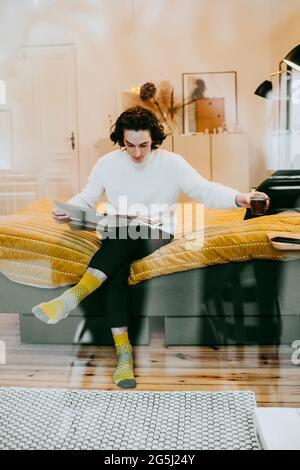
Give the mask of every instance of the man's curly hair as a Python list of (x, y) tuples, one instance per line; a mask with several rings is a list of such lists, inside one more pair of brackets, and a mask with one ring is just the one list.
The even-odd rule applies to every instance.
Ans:
[(156, 149), (160, 145), (166, 137), (163, 127), (153, 112), (142, 107), (137, 106), (128, 109), (121, 114), (114, 125), (114, 130), (110, 133), (110, 138), (115, 144), (118, 143), (122, 147), (124, 147), (124, 130), (132, 130), (136, 131), (143, 130), (148, 130), (150, 133), (152, 141), (151, 145), (151, 149)]

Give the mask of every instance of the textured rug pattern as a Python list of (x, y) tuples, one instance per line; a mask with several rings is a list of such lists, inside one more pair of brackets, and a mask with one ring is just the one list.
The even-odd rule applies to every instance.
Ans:
[(109, 450), (142, 449), (146, 450), (203, 449), (260, 449), (254, 422), (255, 396), (252, 392), (125, 392), (61, 390), (45, 390), (14, 388), (0, 388), (0, 449), (102, 449)]

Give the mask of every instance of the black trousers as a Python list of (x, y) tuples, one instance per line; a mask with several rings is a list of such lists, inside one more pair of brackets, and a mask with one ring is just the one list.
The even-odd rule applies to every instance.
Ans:
[(94, 255), (89, 263), (89, 267), (100, 270), (108, 276), (106, 283), (109, 283), (107, 291), (109, 299), (109, 318), (106, 318), (111, 329), (128, 325), (129, 312), (128, 311), (128, 279), (130, 272), (130, 264), (134, 261), (142, 258), (150, 254), (161, 247), (167, 244), (173, 239), (173, 235), (162, 231), (158, 229), (154, 229), (144, 226), (138, 226), (134, 231), (137, 238), (132, 238), (132, 232), (128, 234), (128, 227), (117, 228), (114, 238), (110, 237), (102, 240), (102, 246)]

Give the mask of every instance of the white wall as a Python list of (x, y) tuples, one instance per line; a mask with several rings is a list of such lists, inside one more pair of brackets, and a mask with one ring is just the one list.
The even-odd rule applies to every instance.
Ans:
[(256, 184), (265, 174), (265, 128), (270, 125), (268, 105), (252, 93), (257, 85), (266, 78), (286, 52), (300, 42), (296, 24), (299, 19), (299, 0), (197, 0), (0, 0), (0, 79), (7, 79), (8, 94), (15, 78), (14, 64), (19, 46), (28, 45), (75, 43), (77, 48), (81, 177), (82, 184), (86, 179), (90, 166), (96, 157), (95, 141), (108, 135), (108, 114), (115, 118), (121, 110), (121, 92), (136, 84), (167, 79), (173, 83), (178, 94), (181, 98), (181, 73), (186, 72), (204, 72), (236, 70), (238, 78), (238, 110), (240, 127), (249, 134), (252, 148), (251, 161), (251, 183)]

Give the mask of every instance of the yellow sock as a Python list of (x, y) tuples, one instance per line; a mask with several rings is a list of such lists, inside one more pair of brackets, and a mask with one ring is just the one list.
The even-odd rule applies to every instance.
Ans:
[(134, 377), (133, 366), (133, 350), (128, 337), (128, 332), (126, 332), (121, 334), (113, 336), (115, 344), (118, 361), (117, 367), (113, 375), (113, 379), (115, 384), (122, 388), (136, 388), (136, 382)]
[(65, 292), (60, 296), (48, 302), (39, 304), (32, 309), (32, 311), (36, 317), (45, 322), (53, 324), (67, 317), (72, 310), (77, 307), (80, 302), (99, 287), (104, 282), (87, 272), (83, 276), (79, 283)]
[(113, 335), (113, 337), (115, 344), (116, 347), (124, 344), (129, 343), (128, 331), (117, 335)]

